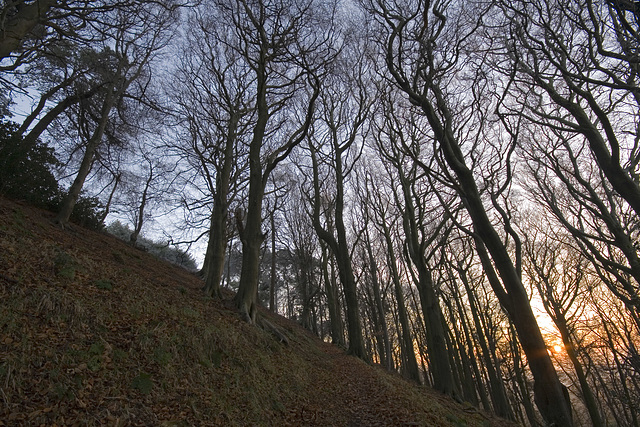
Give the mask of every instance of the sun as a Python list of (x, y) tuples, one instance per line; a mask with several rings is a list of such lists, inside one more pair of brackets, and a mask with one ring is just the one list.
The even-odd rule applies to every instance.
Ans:
[(563, 351), (564, 350), (564, 346), (559, 344), (555, 344), (554, 346), (553, 344), (553, 349), (554, 353), (559, 353)]

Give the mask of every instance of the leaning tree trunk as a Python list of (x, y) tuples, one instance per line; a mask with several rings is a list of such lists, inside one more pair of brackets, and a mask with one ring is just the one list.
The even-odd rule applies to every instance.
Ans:
[[(430, 125), (439, 144), (445, 161), (458, 180), (456, 187), (474, 226), (478, 251), (486, 249), (491, 257), (491, 262), (483, 262), (486, 273), (496, 271), (502, 285), (493, 280), (493, 288), (501, 304), (506, 309), (518, 335), (523, 350), (526, 355), (534, 381), (534, 396), (536, 404), (546, 422), (553, 425), (569, 427), (573, 425), (571, 406), (565, 387), (560, 381), (550, 357), (544, 340), (518, 272), (501, 238), (495, 229), (486, 211), (472, 171), (466, 165), (464, 156), (451, 126), (455, 122), (445, 100), (445, 96), (438, 87), (430, 87), (436, 101), (437, 112), (430, 100), (418, 96), (415, 100), (421, 108)], [(404, 88), (411, 92), (409, 87)]]
[(380, 223), (383, 229), (385, 239), (387, 246), (387, 252), (392, 281), (394, 286), (394, 291), (401, 328), (402, 349), (404, 365), (403, 367), (408, 378), (420, 384), (422, 383), (415, 354), (413, 339), (411, 332), (404, 296), (397, 266), (397, 262), (391, 237), (390, 230), (384, 218)]
[(583, 397), (584, 403), (589, 413), (593, 427), (601, 427), (605, 425), (600, 414), (597, 400), (587, 380), (587, 376), (579, 359), (576, 347), (573, 342), (565, 316), (558, 309), (555, 318), (553, 319), (561, 335), (564, 347), (576, 373)]
[(103, 103), (100, 120), (94, 132), (87, 143), (82, 161), (77, 175), (63, 200), (59, 211), (54, 221), (62, 227), (66, 227), (69, 223), (70, 218), (72, 213), (94, 161), (96, 151), (102, 140), (108, 121), (110, 112), (115, 104), (116, 95), (110, 89)]
[(442, 312), (437, 295), (435, 291), (430, 269), (425, 258), (423, 246), (419, 240), (415, 211), (410, 193), (409, 184), (399, 169), (401, 176), (401, 183), (405, 204), (405, 211), (403, 217), (403, 224), (406, 236), (409, 255), (415, 267), (418, 274), (416, 285), (418, 289), (422, 311), (424, 317), (427, 343), (427, 349), (433, 381), (433, 387), (437, 390), (448, 395), (457, 396), (458, 392), (453, 376), (453, 372), (446, 341)]
[[(454, 294), (451, 298), (455, 300), (456, 306), (455, 310), (451, 301), (443, 296), (442, 300), (448, 310), (451, 338), (448, 342), (449, 348), (455, 362), (457, 362), (459, 372), (458, 376), (463, 398), (474, 406), (478, 406), (479, 400), (476, 390), (472, 369), (474, 369), (475, 361), (473, 354), (474, 350), (473, 347), (468, 347), (469, 353), (464, 344), (467, 338), (465, 320), (462, 316), (463, 312), (459, 304), (458, 295)], [(454, 316), (457, 310), (460, 314), (458, 319)], [(481, 385), (481, 378), (477, 377), (478, 384)], [(462, 332), (458, 325), (459, 323), (462, 328)]]
[[(473, 340), (466, 309), (462, 307), (462, 297), (456, 288), (454, 298), (453, 296), (457, 309), (460, 314), (460, 320), (465, 340), (469, 349), (470, 349), (469, 354), (470, 364), (476, 379), (476, 386), (480, 400), (484, 409), (490, 410), (491, 406), (484, 381), (485, 377), (481, 372), (476, 355), (477, 347), (476, 343)], [(482, 330), (478, 330), (477, 333), (479, 335), (483, 334)], [(506, 415), (502, 417), (508, 418)]]
[(381, 330), (383, 351), (380, 353), (385, 357), (381, 357), (381, 361), (386, 369), (390, 371), (394, 369), (393, 359), (392, 355), (387, 323), (380, 289), (380, 285), (377, 272), (377, 265), (373, 254), (367, 230), (365, 231), (367, 252), (371, 277), (371, 281), (375, 306), (375, 314), (377, 315), (378, 321), (376, 322)]

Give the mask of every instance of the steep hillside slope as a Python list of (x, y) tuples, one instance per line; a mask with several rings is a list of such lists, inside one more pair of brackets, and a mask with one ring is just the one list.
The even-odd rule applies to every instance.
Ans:
[(272, 335), (242, 322), (229, 303), (210, 300), (200, 293), (201, 281), (186, 271), (160, 261), (113, 238), (77, 227), (64, 231), (51, 224), (51, 214), (0, 198), (0, 425), (129, 425), (152, 426), (227, 425), (410, 426), (498, 426), (511, 424), (464, 405), (460, 405), (428, 389), (415, 386), (398, 377), (345, 355), (340, 349), (319, 340), (293, 323), (275, 315), (271, 319), (291, 338), (288, 346), (279, 343)]

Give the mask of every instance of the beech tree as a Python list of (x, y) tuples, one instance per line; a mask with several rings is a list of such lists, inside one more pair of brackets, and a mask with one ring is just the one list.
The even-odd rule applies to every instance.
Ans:
[[(125, 104), (125, 98), (143, 100), (148, 84), (136, 86), (134, 82), (150, 75), (150, 62), (158, 52), (168, 41), (168, 29), (175, 17), (164, 8), (151, 5), (145, 9), (139, 10), (134, 14), (117, 15), (112, 18), (120, 20), (120, 26), (110, 34), (111, 38), (105, 40), (100, 52), (103, 59), (102, 76), (105, 84), (98, 94), (77, 105), (76, 113), (71, 119), (75, 124), (79, 138), (83, 143), (84, 153), (77, 173), (62, 203), (55, 221), (64, 227), (68, 224), (70, 216), (94, 162), (98, 149), (104, 141), (105, 133), (110, 121), (121, 117), (111, 117), (116, 106)], [(136, 89), (138, 94), (125, 97), (130, 89)]]
[[(361, 140), (366, 131), (365, 124), (369, 117), (369, 111), (373, 103), (373, 98), (367, 89), (367, 82), (370, 75), (370, 69), (366, 57), (361, 53), (355, 51), (355, 46), (349, 46), (338, 59), (336, 71), (326, 78), (325, 85), (320, 95), (319, 118), (314, 124), (314, 130), (307, 142), (312, 164), (310, 181), (312, 186), (309, 197), (311, 203), (313, 225), (320, 239), (326, 243), (336, 261), (345, 299), (348, 337), (349, 353), (366, 360), (369, 357), (365, 349), (363, 339), (356, 279), (352, 263), (353, 245), (349, 240), (345, 206), (347, 202), (345, 194), (347, 182), (362, 151), (363, 146)], [(331, 230), (324, 222), (325, 217), (330, 217)], [(327, 204), (326, 197), (331, 197), (331, 202)], [(359, 49), (367, 48), (360, 44)]]
[[(639, 216), (640, 215), (639, 148), (637, 142), (640, 99), (640, 78), (637, 57), (640, 44), (637, 1), (613, 0), (604, 2), (555, 0), (550, 2), (537, 0), (519, 0), (500, 3), (506, 21), (504, 27), (509, 35), (503, 42), (503, 54), (509, 59), (499, 68), (513, 80), (510, 90), (518, 101), (503, 104), (504, 111), (524, 115), (532, 122), (580, 136), (588, 143), (591, 157), (611, 186)], [(517, 105), (514, 112), (510, 105)]]
[[(321, 272), (321, 253), (319, 249), (318, 238), (311, 223), (311, 219), (307, 211), (306, 201), (297, 188), (291, 188), (292, 194), (287, 197), (286, 208), (282, 210), (282, 225), (278, 231), (271, 229), (271, 233), (278, 233), (280, 237), (280, 242), (291, 261), (294, 279), (292, 283), (296, 291), (296, 299), (299, 307), (297, 317), (302, 326), (317, 333), (318, 325), (314, 320), (318, 310), (318, 302), (320, 294), (322, 277)], [(280, 178), (285, 179), (292, 185), (296, 184), (294, 178), (286, 175)]]
[(520, 132), (518, 147), (526, 162), (527, 175), (523, 182), (536, 202), (541, 202), (551, 210), (557, 219), (573, 236), (596, 268), (607, 286), (635, 313), (640, 305), (640, 254), (637, 247), (637, 216), (640, 211), (640, 188), (638, 178), (638, 118), (639, 94), (637, 61), (631, 57), (638, 47), (637, 30), (631, 12), (620, 9), (624, 3), (612, 2), (604, 3), (555, 1), (548, 5), (533, 1), (504, 6), (507, 25), (513, 36), (504, 46), (506, 58), (499, 70), (509, 77), (510, 90), (499, 108), (505, 116), (518, 116), (526, 118), (526, 124)]
[(594, 394), (587, 378), (583, 364), (579, 358), (579, 350), (575, 335), (577, 316), (581, 315), (580, 297), (585, 291), (585, 281), (587, 273), (587, 260), (574, 250), (567, 244), (568, 236), (563, 236), (559, 233), (554, 233), (554, 237), (549, 236), (543, 227), (535, 225), (534, 221), (542, 219), (532, 216), (533, 221), (526, 231), (524, 249), (525, 256), (524, 269), (529, 279), (537, 289), (544, 307), (560, 333), (563, 345), (576, 373), (584, 403), (588, 410), (592, 425), (597, 426), (604, 425)]
[[(401, 372), (408, 378), (418, 383), (422, 383), (414, 348), (414, 332), (411, 328), (405, 293), (400, 270), (398, 253), (400, 244), (398, 240), (398, 222), (402, 221), (401, 214), (396, 210), (401, 210), (400, 206), (395, 206), (393, 196), (389, 196), (383, 188), (396, 185), (393, 181), (384, 186), (379, 183), (384, 180), (381, 175), (368, 180), (367, 193), (368, 202), (367, 207), (371, 212), (374, 225), (383, 237), (385, 243), (384, 250), (386, 254), (386, 263), (388, 267), (388, 273), (392, 283), (399, 325), (398, 329), (400, 345)], [(379, 185), (373, 185), (374, 180)]]
[[(507, 395), (507, 390), (502, 379), (501, 365), (496, 354), (496, 341), (491, 334), (487, 319), (491, 317), (491, 313), (482, 307), (482, 303), (479, 296), (483, 283), (483, 276), (482, 267), (477, 265), (479, 261), (474, 257), (473, 240), (459, 231), (453, 237), (447, 255), (446, 266), (456, 272), (451, 274), (454, 289), (460, 288), (467, 301), (467, 307), (470, 314), (474, 332), (473, 333), (475, 340), (474, 346), (477, 347), (478, 358), (486, 372), (488, 379), (487, 387), (489, 392), (494, 413), (509, 419), (514, 419), (515, 415)], [(483, 395), (482, 390), (478, 390), (481, 398)], [(459, 299), (463, 299), (461, 294)]]
[[(430, 2), (398, 5), (380, 1), (369, 3), (369, 10), (380, 23), (386, 37), (380, 41), (388, 71), (395, 84), (420, 111), (428, 121), (438, 161), (445, 176), (460, 197), (474, 227), (468, 231), (476, 237), (476, 248), (483, 261), (483, 267), (488, 275), (495, 275), (491, 281), (492, 288), (513, 323), (534, 379), (534, 391), (537, 407), (547, 423), (568, 426), (572, 425), (572, 416), (570, 403), (552, 362), (520, 276), (519, 259), (513, 259), (496, 226), (501, 227), (516, 244), (520, 241), (511, 226), (509, 212), (500, 203), (500, 195), (508, 188), (510, 168), (509, 160), (512, 149), (484, 144), (486, 156), (491, 152), (504, 162), (503, 169), (496, 169), (491, 163), (487, 164), (494, 172), (494, 180), (477, 182), (474, 167), (485, 167), (480, 162), (478, 144), (485, 142), (485, 131), (490, 129), (488, 119), (495, 106), (495, 98), (487, 95), (492, 84), (484, 70), (486, 57), (481, 49), (476, 56), (472, 47), (487, 40), (476, 37), (479, 24), (483, 21), (487, 9), (480, 4), (474, 6), (440, 2)], [(498, 225), (493, 222), (484, 203), (483, 192), (492, 191), (491, 206), (502, 221)], [(475, 120), (479, 127), (472, 133), (464, 125)], [(457, 94), (464, 90), (467, 96), (458, 99)], [(507, 172), (506, 179), (497, 172)], [(460, 79), (452, 84), (456, 75)], [(485, 188), (484, 182), (492, 184)]]
[(402, 208), (402, 221), (406, 248), (415, 272), (415, 284), (418, 291), (425, 326), (430, 369), (434, 388), (450, 395), (457, 395), (459, 390), (452, 374), (451, 355), (447, 343), (444, 319), (436, 289), (432, 264), (438, 249), (438, 241), (443, 238), (444, 230), (449, 221), (432, 187), (419, 170), (417, 162), (413, 162), (411, 154), (405, 154), (405, 150), (411, 151), (414, 156), (427, 157), (432, 153), (426, 153), (417, 146), (423, 141), (413, 124), (421, 118), (404, 112), (389, 99), (393, 95), (385, 94), (382, 98), (384, 103), (376, 132), (375, 139), (380, 157), (393, 172), (397, 189), (394, 194), (395, 202)]
[[(255, 91), (252, 101), (256, 114), (248, 151), (248, 193), (246, 211), (237, 210), (236, 219), (243, 248), (242, 268), (239, 286), (235, 301), (244, 319), (253, 324), (257, 319), (257, 292), (259, 273), (260, 249), (265, 236), (262, 230), (262, 205), (266, 186), (271, 172), (305, 138), (312, 120), (315, 103), (320, 91), (322, 65), (332, 58), (331, 33), (319, 31), (325, 27), (321, 18), (321, 5), (311, 1), (303, 1), (292, 4), (279, 1), (270, 3), (238, 0), (230, 3), (217, 3), (221, 18), (233, 27), (237, 39), (233, 47), (235, 53), (244, 63), (254, 82)], [(331, 16), (330, 4), (326, 6), (330, 9), (323, 11)]]
[(176, 101), (175, 113), (186, 136), (185, 140), (175, 141), (172, 145), (187, 162), (196, 175), (192, 180), (195, 185), (190, 185), (199, 206), (208, 201), (211, 207), (208, 225), (208, 243), (202, 270), (205, 278), (204, 293), (210, 296), (221, 297), (220, 283), (223, 275), (226, 248), (229, 238), (230, 210), (235, 194), (244, 187), (246, 176), (246, 149), (244, 140), (249, 137), (251, 127), (254, 123), (255, 108), (251, 104), (253, 79), (242, 57), (236, 53), (237, 41), (232, 27), (217, 25), (221, 18), (221, 12), (213, 5), (206, 4), (195, 10), (189, 17), (189, 30), (182, 45), (182, 54), (176, 72), (173, 88), (169, 88), (168, 92)]

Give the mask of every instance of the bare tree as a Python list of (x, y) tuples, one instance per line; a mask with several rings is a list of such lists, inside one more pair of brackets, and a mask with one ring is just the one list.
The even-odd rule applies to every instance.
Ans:
[[(165, 9), (150, 5), (149, 8), (139, 10), (134, 14), (119, 15), (120, 25), (110, 34), (111, 38), (105, 42), (102, 51), (105, 58), (103, 69), (105, 85), (100, 93), (78, 104), (76, 114), (72, 119), (76, 125), (79, 138), (83, 141), (84, 153), (76, 176), (63, 200), (55, 221), (64, 227), (68, 224), (70, 216), (94, 162), (98, 148), (103, 144), (108, 124), (114, 119), (113, 114), (115, 107), (124, 105), (126, 99), (133, 99), (126, 96), (130, 89), (143, 90), (134, 97), (139, 100), (143, 98), (146, 87), (133, 85), (137, 80), (149, 76), (151, 61), (161, 47), (167, 43), (168, 30), (174, 16)], [(143, 18), (144, 23), (137, 22)]]
[[(150, 4), (144, 0), (125, 1), (119, 0), (102, 0), (89, 2), (82, 0), (41, 0), (37, 1), (19, 0), (10, 0), (3, 3), (0, 12), (0, 59), (4, 60), (0, 70), (5, 71), (15, 70), (31, 61), (43, 52), (52, 51), (62, 43), (69, 41), (82, 44), (106, 39), (108, 31), (118, 27), (121, 23), (113, 19), (114, 13), (129, 14), (147, 8)], [(186, 3), (159, 0), (154, 2), (155, 7), (161, 7), (168, 11), (173, 11)]]
[(413, 148), (422, 141), (417, 133), (412, 132), (413, 118), (406, 117), (401, 110), (395, 108), (388, 94), (380, 97), (384, 102), (375, 137), (379, 156), (393, 171), (397, 188), (394, 192), (395, 201), (402, 210), (402, 219), (406, 248), (416, 274), (415, 282), (418, 292), (425, 322), (428, 353), (434, 388), (450, 395), (456, 395), (460, 392), (453, 376), (450, 353), (447, 343), (445, 325), (431, 265), (438, 250), (438, 242), (446, 234), (445, 229), (450, 226), (445, 210), (428, 180), (421, 176), (417, 163), (413, 162), (411, 156), (404, 154), (405, 149)]
[[(483, 201), (483, 192), (492, 190), (491, 204), (501, 221), (501, 226), (507, 235), (518, 245), (519, 240), (511, 225), (509, 212), (499, 202), (510, 181), (510, 145), (502, 146), (484, 144), (485, 156), (492, 152), (504, 164), (497, 169), (494, 161), (482, 164), (478, 145), (489, 141), (488, 136), (490, 112), (495, 108), (495, 99), (487, 95), (491, 89), (485, 72), (486, 50), (474, 48), (489, 41), (476, 36), (479, 24), (485, 19), (486, 8), (480, 4), (474, 5), (440, 2), (430, 2), (398, 5), (382, 1), (371, 2), (369, 9), (386, 31), (381, 42), (387, 68), (394, 82), (406, 95), (409, 101), (419, 109), (428, 122), (434, 143), (435, 153), (444, 176), (458, 194), (473, 225), (473, 229), (468, 231), (476, 236), (476, 246), (480, 255), (486, 251), (483, 266), (488, 275), (494, 275), (491, 284), (502, 305), (508, 312), (528, 361), (534, 380), (534, 393), (537, 406), (547, 423), (568, 426), (572, 425), (571, 405), (549, 355), (520, 276), (519, 258), (513, 259)], [(493, 180), (477, 182), (474, 170), (469, 165), (493, 171)], [(473, 133), (467, 123), (477, 124), (477, 128)], [(467, 97), (456, 95), (467, 92)]]
[(534, 223), (545, 224), (533, 215), (532, 223), (525, 232), (525, 242), (524, 247), (525, 259), (524, 268), (528, 278), (538, 290), (545, 309), (553, 321), (561, 335), (564, 348), (571, 361), (578, 379), (584, 402), (588, 410), (593, 426), (600, 426), (604, 425), (594, 394), (589, 383), (582, 363), (579, 359), (580, 350), (576, 341), (574, 332), (577, 320), (582, 311), (580, 305), (580, 295), (586, 293), (585, 279), (588, 261), (567, 244), (568, 237), (558, 233), (554, 233), (554, 237), (549, 236), (547, 231)]
[(555, 0), (550, 2), (535, 0), (520, 0), (500, 3), (505, 16), (507, 36), (503, 42), (505, 56), (509, 58), (499, 68), (513, 80), (510, 89), (514, 97), (503, 105), (504, 112), (524, 115), (533, 122), (581, 136), (588, 144), (591, 156), (610, 185), (635, 212), (640, 216), (640, 183), (638, 179), (640, 157), (638, 133), (638, 120), (640, 101), (640, 71), (637, 58), (640, 46), (637, 21), (638, 11), (637, 2), (617, 1), (594, 2), (590, 0), (573, 1)]
[(220, 283), (223, 275), (226, 249), (229, 237), (227, 227), (230, 220), (229, 210), (235, 195), (245, 185), (246, 171), (245, 163), (246, 147), (243, 140), (249, 137), (254, 120), (255, 109), (250, 105), (255, 94), (252, 89), (254, 78), (249, 72), (246, 63), (236, 50), (237, 40), (232, 27), (216, 25), (222, 19), (221, 12), (214, 6), (208, 4), (200, 6), (189, 18), (189, 30), (183, 43), (180, 64), (176, 71), (174, 88), (170, 88), (169, 92), (176, 100), (175, 113), (187, 136), (188, 145), (176, 146), (202, 181), (201, 185), (208, 190), (209, 194), (197, 193), (202, 199), (211, 201), (211, 211), (208, 229), (209, 238), (203, 268), (205, 279), (204, 293), (210, 296), (221, 297)]
[[(398, 264), (399, 260), (397, 255), (399, 243), (396, 236), (399, 232), (396, 228), (398, 223), (402, 219), (400, 214), (393, 211), (401, 207), (394, 207), (392, 196), (386, 195), (382, 185), (373, 185), (372, 179), (368, 184), (374, 188), (368, 190), (370, 197), (368, 207), (372, 212), (374, 223), (384, 237), (386, 258), (390, 277), (393, 284), (394, 294), (399, 321), (399, 338), (401, 350), (402, 372), (409, 378), (418, 383), (422, 382), (415, 354), (413, 332), (409, 322), (409, 316), (406, 303), (406, 299)], [(378, 176), (375, 180), (379, 184), (382, 177)], [(392, 181), (389, 185), (395, 185)]]
[(637, 243), (638, 235), (638, 222), (637, 215), (612, 187), (599, 167), (590, 160), (586, 141), (582, 138), (556, 129), (535, 127), (523, 135), (520, 145), (526, 164), (523, 185), (532, 200), (546, 207), (552, 213), (559, 226), (568, 230), (597, 271), (601, 279), (617, 297), (625, 303), (640, 329), (640, 320), (637, 315), (637, 310), (640, 305), (640, 255)]
[[(349, 353), (366, 360), (368, 359), (363, 340), (356, 280), (351, 259), (353, 250), (347, 234), (347, 218), (345, 220), (346, 184), (362, 149), (362, 144), (358, 142), (363, 136), (364, 126), (368, 118), (373, 99), (366, 86), (366, 79), (370, 72), (365, 58), (362, 54), (349, 49), (345, 49), (336, 72), (328, 77), (323, 91), (320, 97), (320, 118), (314, 125), (314, 130), (309, 139), (309, 148), (312, 162), (311, 179), (313, 186), (308, 199), (311, 199), (313, 224), (320, 239), (326, 243), (336, 260), (345, 298), (349, 344)], [(332, 231), (322, 222), (325, 216), (331, 216)], [(334, 196), (330, 204), (322, 199), (330, 194)], [(331, 183), (335, 188), (322, 186), (322, 182)], [(322, 211), (331, 207), (331, 211)]]
[(321, 57), (331, 58), (330, 34), (318, 32), (320, 22), (317, 10), (320, 6), (314, 2), (300, 2), (293, 4), (282, 2), (268, 3), (238, 0), (230, 3), (221, 3), (217, 5), (224, 20), (233, 26), (237, 39), (232, 48), (246, 66), (254, 81), (255, 95), (252, 99), (256, 114), (249, 146), (248, 160), (249, 166), (249, 183), (246, 213), (236, 211), (236, 219), (243, 248), (242, 268), (239, 286), (235, 301), (245, 320), (252, 323), (257, 320), (257, 292), (259, 272), (260, 249), (265, 236), (261, 229), (262, 219), (262, 205), (266, 186), (271, 173), (305, 137), (311, 124), (315, 103), (320, 90)]

